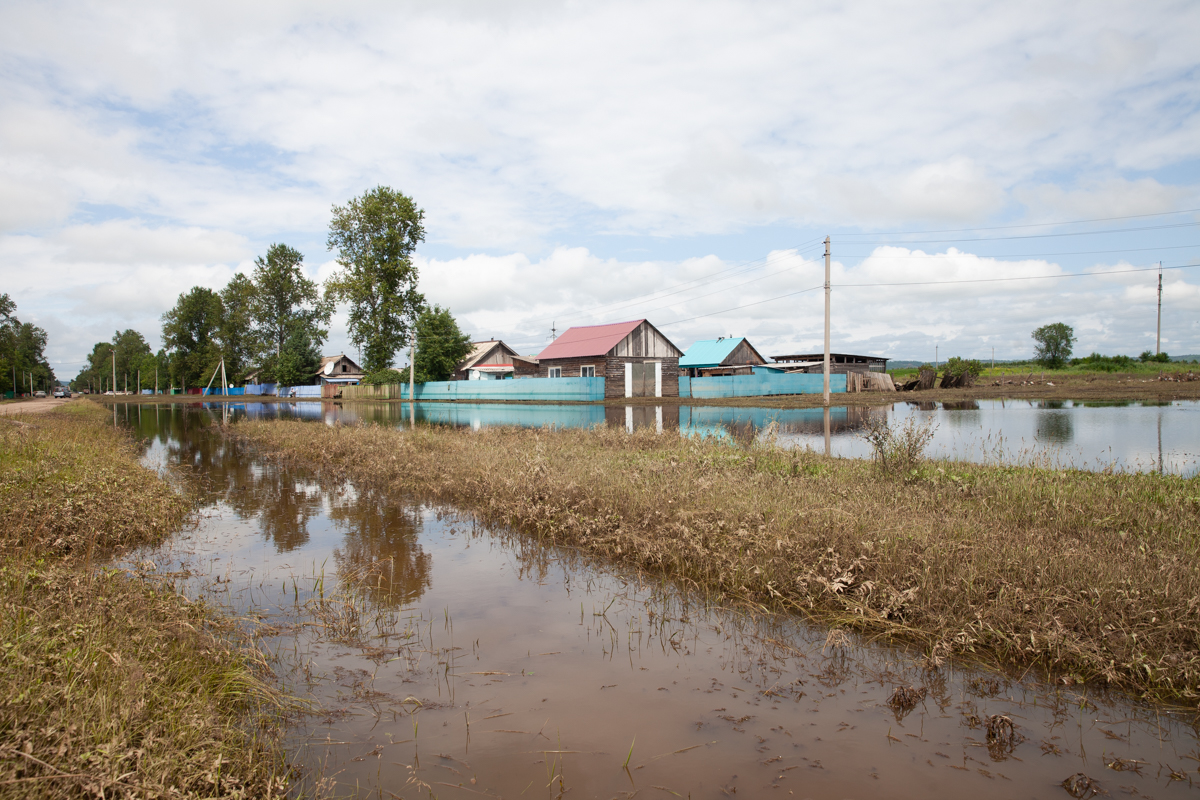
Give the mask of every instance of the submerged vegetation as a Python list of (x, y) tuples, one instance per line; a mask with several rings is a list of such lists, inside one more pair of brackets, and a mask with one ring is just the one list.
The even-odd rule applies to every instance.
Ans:
[(720, 599), (795, 610), (818, 619), (919, 644), (932, 664), (949, 657), (1041, 669), (1060, 682), (1102, 681), (1161, 699), (1195, 706), (1200, 697), (1200, 570), (1195, 532), (1200, 528), (1200, 488), (1195, 480), (1144, 474), (1107, 474), (925, 461), (909, 453), (921, 431), (895, 433), (879, 441), (893, 450), (885, 463), (835, 459), (760, 443), (746, 447), (644, 432), (493, 429), (477, 432), (438, 428), (327, 427), (292, 421), (245, 421), (234, 427), (234, 435), (276, 456), (316, 466), (328, 476), (460, 506), (549, 542), (571, 545), (671, 577)]
[(233, 645), (229, 624), (169, 590), (123, 572), (92, 567), (105, 555), (161, 538), (185, 520), (188, 502), (156, 475), (141, 466), (132, 440), (97, 405), (79, 401), (39, 417), (0, 419), (0, 696), (0, 797), (281, 797), (287, 789), (287, 771), (277, 740), (280, 699), (263, 677), (266, 665), (255, 649)]

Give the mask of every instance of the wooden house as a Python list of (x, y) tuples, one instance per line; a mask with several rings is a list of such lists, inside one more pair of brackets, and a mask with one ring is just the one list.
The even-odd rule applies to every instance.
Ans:
[(603, 325), (571, 327), (537, 356), (540, 377), (603, 377), (605, 381), (605, 396), (609, 398), (632, 397), (678, 397), (679, 358), (684, 354), (648, 321), (640, 320)]
[(471, 380), (534, 377), (538, 376), (538, 364), (535, 358), (521, 356), (499, 339), (472, 343), (474, 349), (466, 358), (457, 365), (451, 380)]
[(752, 374), (755, 366), (766, 365), (766, 360), (745, 338), (723, 337), (715, 340), (701, 340), (694, 343), (680, 360), (679, 365), (681, 372), (689, 377), (703, 377)]
[(357, 385), (364, 376), (364, 370), (345, 354), (340, 354), (335, 356), (322, 356), (320, 368), (317, 373), (320, 384)]

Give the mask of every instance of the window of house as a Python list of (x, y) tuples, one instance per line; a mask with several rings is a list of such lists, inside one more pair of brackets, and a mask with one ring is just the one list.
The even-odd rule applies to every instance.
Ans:
[(562, 378), (562, 372), (561, 367), (549, 367), (548, 370), (548, 378)]
[(582, 366), (580, 376), (587, 378), (592, 378), (596, 377), (595, 372), (595, 365), (590, 365), (588, 366)]
[(348, 366), (344, 363), (340, 366), (342, 366), (342, 372), (344, 373), (348, 371)]

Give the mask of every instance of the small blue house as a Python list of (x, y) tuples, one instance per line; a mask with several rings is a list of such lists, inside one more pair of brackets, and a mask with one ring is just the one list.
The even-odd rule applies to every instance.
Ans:
[(680, 373), (689, 377), (703, 377), (753, 374), (753, 367), (765, 365), (767, 360), (744, 338), (732, 337), (723, 337), (715, 340), (701, 340), (694, 343), (679, 361)]

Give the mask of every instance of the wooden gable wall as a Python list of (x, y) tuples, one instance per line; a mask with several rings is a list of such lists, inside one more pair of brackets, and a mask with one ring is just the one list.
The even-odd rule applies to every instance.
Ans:
[(744, 338), (730, 353), (721, 363), (724, 365), (733, 365), (762, 364), (766, 363), (765, 359), (758, 354), (749, 344)]
[(639, 326), (632, 331), (612, 348), (607, 355), (611, 357), (626, 358), (673, 358), (677, 359), (683, 355), (681, 351), (655, 328), (647, 322), (643, 321)]

